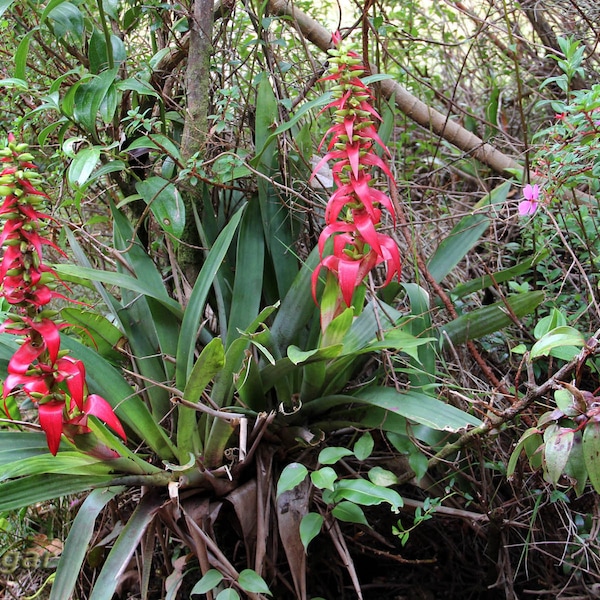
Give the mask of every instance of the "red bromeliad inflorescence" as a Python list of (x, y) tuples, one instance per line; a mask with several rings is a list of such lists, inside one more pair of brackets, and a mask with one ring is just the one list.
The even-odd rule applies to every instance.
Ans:
[[(389, 156), (389, 151), (379, 136), (375, 124), (382, 119), (373, 107), (374, 97), (370, 89), (359, 78), (365, 73), (362, 61), (357, 52), (341, 50), (341, 36), (337, 31), (333, 36), (334, 49), (330, 51), (333, 71), (322, 80), (336, 82), (332, 90), (334, 98), (324, 109), (335, 108), (334, 124), (326, 133), (319, 148), (330, 138), (326, 154), (315, 167), (312, 177), (316, 175), (321, 167), (329, 160), (336, 161), (332, 169), (336, 189), (329, 199), (325, 214), (326, 225), (319, 238), (320, 262), (312, 277), (313, 296), (316, 303), (316, 285), (322, 267), (336, 275), (344, 303), (349, 307), (355, 290), (374, 267), (383, 263), (386, 268), (385, 286), (401, 273), (401, 262), (397, 244), (391, 237), (379, 232), (383, 206), (396, 220), (393, 204), (387, 195), (374, 187), (373, 168), (378, 167), (393, 181), (393, 177), (386, 163), (376, 152), (377, 145)], [(326, 241), (333, 236), (333, 254), (324, 257)]]
[(50, 452), (56, 455), (63, 432), (71, 439), (75, 434), (90, 432), (87, 421), (89, 415), (97, 416), (125, 440), (125, 431), (110, 405), (103, 397), (88, 393), (84, 363), (60, 349), (60, 331), (66, 324), (58, 324), (52, 319), (54, 312), (44, 308), (54, 297), (65, 298), (53, 289), (53, 283), (60, 282), (57, 274), (43, 263), (43, 246), (50, 246), (62, 254), (61, 250), (48, 238), (46, 230), (52, 217), (42, 211), (47, 196), (35, 186), (42, 182), (25, 144), (17, 144), (14, 137), (10, 134), (8, 146), (0, 151), (0, 220), (2, 227), (0, 234), (0, 245), (4, 250), (0, 264), (0, 294), (13, 309), (11, 316), (0, 325), (0, 331), (20, 336), (23, 342), (8, 363), (8, 375), (3, 383), (2, 392), (5, 412), (9, 416), (6, 400), (11, 395), (21, 391), (38, 407), (40, 427), (44, 430)]

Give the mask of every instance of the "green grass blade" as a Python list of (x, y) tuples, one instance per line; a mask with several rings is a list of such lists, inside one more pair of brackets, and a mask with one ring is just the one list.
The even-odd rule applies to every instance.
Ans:
[(119, 581), (119, 576), (127, 566), (143, 535), (158, 511), (164, 500), (159, 494), (154, 494), (150, 492), (143, 496), (112, 548), (94, 585), (89, 600), (112, 600), (114, 594)]
[(79, 476), (56, 474), (51, 477), (44, 474), (28, 476), (2, 483), (1, 489), (2, 493), (1, 509), (5, 511), (15, 510), (59, 497), (88, 491), (93, 488), (106, 487), (115, 479), (114, 475), (93, 475)]
[[(32, 431), (0, 431), (0, 462), (1, 472), (3, 473), (4, 466), (16, 461), (38, 456), (48, 454), (48, 448), (45, 434)], [(58, 449), (62, 451), (70, 447), (63, 443)]]
[(213, 281), (224, 257), (228, 250), (244, 212), (242, 207), (232, 218), (222, 231), (208, 254), (200, 272), (186, 308), (183, 320), (177, 349), (176, 380), (178, 389), (184, 389), (193, 367), (194, 355), (199, 327), (208, 294)]
[(84, 561), (90, 541), (95, 532), (96, 519), (105, 506), (117, 495), (127, 489), (121, 486), (100, 490), (95, 490), (90, 493), (81, 506), (72, 524), (58, 564), (49, 600), (64, 600), (71, 597)]
[(428, 270), (435, 280), (439, 282), (443, 280), (465, 256), (487, 230), (491, 221), (488, 215), (493, 205), (505, 202), (512, 183), (507, 181), (494, 189), (475, 205), (472, 214), (465, 217), (455, 226), (447, 237), (441, 242), (428, 264)]
[[(464, 343), (469, 340), (473, 340), (500, 330), (512, 324), (513, 320), (504, 302), (500, 301), (491, 305), (480, 308), (463, 315), (439, 328), (440, 342), (443, 348)], [(533, 312), (544, 300), (544, 291), (534, 291), (508, 296), (505, 300), (513, 314), (519, 318)]]
[(415, 391), (397, 392), (394, 388), (378, 387), (374, 387), (360, 391), (356, 396), (357, 401), (379, 407), (436, 430), (455, 432), (470, 426), (478, 426), (482, 424), (480, 420), (457, 408), (425, 394)]
[(260, 207), (259, 203), (255, 199), (248, 204), (242, 219), (238, 237), (235, 275), (231, 308), (228, 321), (228, 328), (225, 346), (226, 348), (240, 335), (239, 330), (244, 331), (250, 324), (259, 312), (263, 285), (264, 259), (264, 252), (265, 242), (262, 230)]
[(295, 278), (291, 287), (283, 300), (270, 329), (273, 340), (278, 345), (281, 355), (285, 355), (287, 347), (291, 344), (301, 346), (300, 333), (314, 315), (318, 314), (318, 307), (314, 302), (311, 293), (311, 277), (320, 260), (317, 247), (311, 253)]

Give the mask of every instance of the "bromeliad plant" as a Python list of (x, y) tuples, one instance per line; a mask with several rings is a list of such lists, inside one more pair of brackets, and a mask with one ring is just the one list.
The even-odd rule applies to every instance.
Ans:
[(85, 367), (82, 361), (74, 358), (65, 350), (61, 350), (60, 330), (69, 324), (56, 322), (56, 313), (46, 307), (54, 297), (65, 298), (54, 289), (59, 280), (56, 272), (44, 263), (43, 246), (49, 246), (61, 253), (60, 249), (49, 239), (48, 226), (53, 217), (43, 212), (46, 196), (37, 186), (42, 182), (25, 144), (18, 144), (11, 134), (7, 148), (0, 150), (0, 196), (4, 199), (0, 208), (2, 227), (0, 238), (3, 254), (0, 266), (0, 296), (13, 308), (10, 314), (0, 327), (0, 331), (19, 336), (23, 341), (8, 363), (2, 391), (5, 413), (10, 417), (9, 404), (16, 409), (15, 396), (21, 391), (37, 406), (40, 426), (45, 433), (50, 452), (56, 456), (63, 432), (70, 440), (77, 434), (89, 432), (88, 417), (93, 415), (106, 423), (125, 440), (125, 433), (119, 420), (106, 400), (97, 394), (90, 394), (87, 389)]
[[(387, 209), (395, 222), (395, 212), (390, 198), (375, 187), (376, 181), (371, 172), (377, 166), (393, 181), (392, 173), (384, 160), (376, 154), (376, 145), (389, 156), (389, 151), (379, 136), (374, 123), (382, 119), (373, 106), (374, 94), (360, 78), (365, 72), (361, 58), (356, 52), (343, 48), (340, 32), (333, 34), (334, 49), (330, 50), (330, 62), (333, 66), (332, 73), (322, 80), (336, 82), (332, 89), (333, 99), (324, 109), (336, 108), (333, 118), (335, 124), (327, 131), (320, 145), (330, 136), (328, 151), (315, 167), (312, 177), (316, 175), (323, 164), (330, 160), (336, 161), (332, 169), (333, 179), (337, 188), (329, 199), (325, 213), (326, 226), (320, 235), (318, 244), (321, 261), (313, 273), (312, 288), (316, 302), (316, 285), (321, 268), (325, 268), (336, 277), (340, 293), (333, 310), (323, 310), (321, 318), (324, 333), (330, 321), (341, 313), (344, 304), (350, 308), (355, 291), (374, 267), (383, 263), (387, 270), (385, 284), (391, 282), (394, 276), (400, 277), (401, 263), (397, 245), (391, 237), (380, 232), (382, 207)], [(326, 242), (333, 237), (333, 253), (324, 257)]]

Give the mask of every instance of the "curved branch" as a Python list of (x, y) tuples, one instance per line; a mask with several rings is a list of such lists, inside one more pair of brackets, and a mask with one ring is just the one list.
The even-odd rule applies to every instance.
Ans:
[[(448, 119), (448, 116), (441, 113), (423, 102), (398, 83), (392, 80), (387, 79), (380, 82), (381, 90), (386, 98), (394, 97), (395, 103), (399, 110), (418, 124), (428, 129), (499, 173), (506, 173), (513, 169), (523, 169), (522, 165), (458, 124)], [(331, 32), (295, 6), (291, 0), (269, 0), (270, 11), (276, 15), (292, 17), (297, 29), (303, 36), (325, 52), (331, 47)], [(371, 64), (371, 72), (376, 73), (377, 69)]]

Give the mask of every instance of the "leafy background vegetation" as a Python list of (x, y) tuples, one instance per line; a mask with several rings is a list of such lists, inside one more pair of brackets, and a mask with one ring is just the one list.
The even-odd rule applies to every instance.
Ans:
[[(63, 323), (62, 345), (86, 364), (89, 390), (108, 399), (129, 437), (125, 445), (100, 421), (90, 418), (90, 432), (63, 438), (57, 457), (50, 456), (33, 401), (10, 395), (0, 427), (0, 582), (5, 597), (99, 598), (438, 598), (597, 597), (598, 584), (598, 510), (600, 429), (597, 421), (598, 267), (598, 8), (589, 1), (452, 3), (376, 2), (350, 4), (272, 1), (169, 3), (0, 0), (1, 135), (13, 132), (34, 154), (56, 223), (53, 239), (68, 255), (44, 252), (78, 303), (55, 302)], [(366, 76), (382, 118), (378, 133), (391, 150), (389, 190), (397, 215), (382, 226), (399, 244), (403, 261), (402, 281), (380, 289), (383, 274), (374, 270), (363, 293), (322, 335), (310, 283), (330, 185), (326, 169), (310, 178), (331, 120), (327, 59), (332, 30), (337, 28), (370, 67)], [(526, 183), (540, 186), (537, 211), (520, 217), (518, 209)], [(17, 346), (13, 335), (0, 335), (2, 378)], [(332, 301), (319, 285), (320, 302)]]

